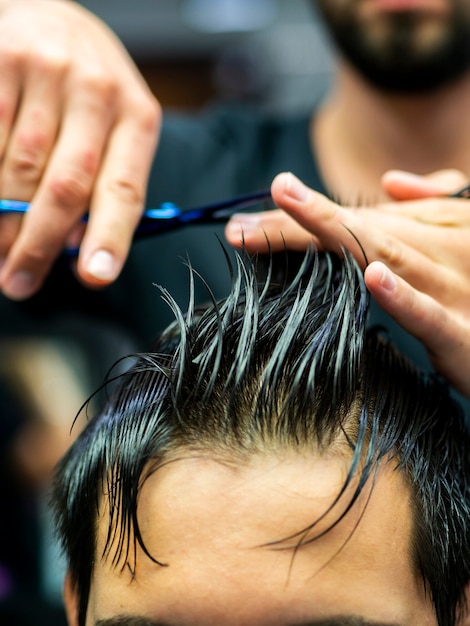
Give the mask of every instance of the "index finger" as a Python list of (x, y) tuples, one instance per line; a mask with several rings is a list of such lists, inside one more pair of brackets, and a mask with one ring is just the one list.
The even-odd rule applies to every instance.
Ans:
[[(363, 268), (372, 261), (382, 261), (417, 289), (428, 289), (432, 295), (446, 301), (451, 297), (449, 293), (452, 270), (416, 245), (412, 242), (418, 239), (418, 235), (412, 230), (411, 243), (405, 239), (409, 238), (410, 222), (402, 219), (391, 220), (389, 215), (383, 215), (380, 210), (366, 209), (362, 211), (342, 207), (307, 187), (290, 173), (277, 176), (273, 182), (272, 193), (275, 202), (318, 239), (322, 247), (340, 254), (346, 248)], [(431, 274), (434, 279), (431, 285), (429, 279)], [(433, 243), (428, 241), (427, 243), (433, 250)]]
[(316, 237), (320, 242), (323, 248), (340, 253), (344, 247), (351, 251), (359, 262), (364, 262), (364, 257), (360, 235), (363, 230), (361, 226), (361, 219), (351, 210), (341, 206), (303, 184), (296, 176), (289, 172), (280, 174), (273, 180), (271, 191), (273, 199), (276, 205), (288, 212), (302, 227)]

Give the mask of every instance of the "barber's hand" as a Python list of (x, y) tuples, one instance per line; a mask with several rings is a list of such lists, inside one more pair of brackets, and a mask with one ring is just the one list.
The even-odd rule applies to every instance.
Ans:
[[(0, 288), (9, 298), (20, 299), (28, 297), (38, 290), (56, 258), (65, 246), (81, 244), (77, 268), (80, 279), (89, 286), (99, 287), (112, 282), (120, 273), (128, 252), (135, 227), (142, 212), (149, 171), (158, 140), (161, 112), (158, 104), (122, 45), (104, 23), (76, 3), (63, 0), (0, 0), (0, 197), (33, 202), (25, 218), (9, 215), (0, 217)], [(90, 218), (85, 229), (80, 220), (89, 209)]]
[[(345, 236), (351, 244), (351, 237), (347, 235), (344, 226), (350, 227), (358, 221), (381, 227), (384, 232), (390, 234), (397, 233), (400, 240), (403, 221), (421, 219), (419, 215), (423, 205), (416, 203), (415, 210), (418, 214), (417, 218), (407, 214), (411, 205), (402, 206), (400, 215), (393, 217), (393, 210), (401, 206), (397, 203), (382, 204), (366, 207), (344, 207), (330, 201), (320, 194), (308, 188), (291, 173), (282, 173), (273, 180), (272, 193), (275, 204), (281, 209), (254, 213), (245, 213), (235, 214), (228, 223), (225, 232), (228, 242), (235, 247), (245, 246), (249, 252), (259, 252), (278, 251), (287, 249), (302, 251), (314, 240), (320, 248), (339, 249), (343, 245), (349, 247), (344, 240)], [(464, 174), (458, 170), (448, 169), (421, 176), (398, 170), (391, 170), (385, 173), (382, 179), (382, 186), (392, 200), (403, 201), (447, 196), (465, 185), (468, 181)], [(441, 200), (432, 203), (439, 213)], [(382, 213), (382, 209), (389, 211)]]
[[(470, 323), (465, 301), (470, 296), (470, 274), (465, 273), (465, 264), (456, 269), (454, 291), (450, 294), (451, 306), (444, 306), (440, 301), (414, 288), (395, 274), (381, 262), (373, 262), (366, 268), (364, 276), (367, 287), (379, 305), (393, 317), (396, 321), (425, 345), (428, 355), (436, 370), (442, 375), (458, 390), (470, 398)], [(416, 199), (451, 194), (469, 182), (464, 174), (455, 170), (443, 170), (424, 177), (417, 176), (399, 171), (386, 172), (382, 180), (383, 186), (391, 196), (398, 200)], [(451, 229), (461, 228), (459, 240), (461, 245), (455, 254), (464, 254), (462, 249), (466, 242), (470, 243), (469, 221), (465, 219), (465, 212), (470, 206), (459, 202), (463, 222), (443, 226), (442, 236), (445, 237), (446, 228)], [(445, 225), (446, 205), (442, 204), (442, 221)], [(452, 245), (452, 236), (447, 245)], [(451, 263), (447, 269), (452, 272)], [(470, 618), (463, 621), (470, 624)], [(439, 228), (439, 224), (435, 223), (435, 228)], [(434, 277), (430, 275), (430, 284)]]
[(268, 250), (267, 238), (273, 250), (287, 248), (302, 250), (313, 240), (322, 248), (341, 252), (342, 247), (351, 251), (365, 271), (366, 284), (377, 302), (407, 330), (423, 342), (433, 365), (456, 389), (470, 396), (470, 223), (470, 200), (429, 197), (454, 192), (465, 183), (465, 177), (453, 170), (422, 178), (399, 172), (390, 172), (384, 178), (384, 186), (393, 197), (418, 199), (387, 203), (368, 208), (348, 208), (339, 206), (305, 186), (291, 174), (281, 174), (273, 181), (272, 192), (275, 204), (285, 210), (243, 216), (239, 215), (228, 224), (226, 234), (230, 243), (240, 246), (242, 229), (245, 247), (251, 252)]

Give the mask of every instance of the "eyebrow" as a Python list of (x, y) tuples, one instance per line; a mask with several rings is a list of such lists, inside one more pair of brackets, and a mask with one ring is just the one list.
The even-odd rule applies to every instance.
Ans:
[[(371, 621), (358, 616), (337, 616), (335, 617), (311, 621), (306, 621), (294, 624), (286, 624), (286, 626), (403, 626), (396, 622)], [(97, 620), (94, 626), (184, 626), (176, 623), (164, 622), (137, 615), (120, 615), (110, 618)]]

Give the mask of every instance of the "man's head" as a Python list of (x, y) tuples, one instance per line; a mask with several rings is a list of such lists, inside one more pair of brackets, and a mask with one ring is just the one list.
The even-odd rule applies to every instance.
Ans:
[(425, 93), (446, 84), (462, 75), (470, 67), (470, 1), (464, 0), (311, 0), (324, 17), (326, 26), (342, 55), (367, 81), (381, 89), (401, 93)]
[(226, 626), (349, 625), (452, 626), (470, 576), (470, 539), (467, 526), (469, 511), (470, 442), (461, 413), (441, 383), (420, 373), (390, 346), (378, 331), (366, 331), (367, 298), (361, 274), (351, 260), (311, 253), (290, 285), (277, 285), (272, 277), (259, 286), (253, 264), (239, 256), (231, 293), (225, 301), (182, 314), (165, 290), (163, 295), (175, 311), (176, 322), (162, 334), (153, 352), (140, 356), (118, 383), (107, 403), (78, 438), (60, 464), (53, 488), (53, 506), (69, 565), (66, 595), (70, 624), (113, 626)]

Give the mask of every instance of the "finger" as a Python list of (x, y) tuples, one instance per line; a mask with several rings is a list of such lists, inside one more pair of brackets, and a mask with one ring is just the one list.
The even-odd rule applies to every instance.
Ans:
[[(398, 241), (417, 251), (437, 264), (446, 265), (450, 268), (470, 270), (470, 260), (467, 253), (470, 236), (470, 213), (468, 200), (457, 200), (433, 199), (390, 204), (368, 209), (348, 209), (358, 217), (353, 228), (356, 235), (370, 241), (372, 245), (381, 246), (385, 261), (385, 255), (393, 253), (394, 241)], [(370, 234), (367, 238), (367, 232), (378, 234), (374, 243)], [(344, 219), (347, 226), (349, 217), (348, 212)], [(385, 251), (388, 247), (390, 252)]]
[(415, 289), (381, 262), (373, 262), (365, 269), (364, 276), (365, 283), (371, 294), (381, 307), (397, 321), (402, 327), (422, 341), (430, 348), (436, 351), (444, 347), (443, 341), (440, 335), (435, 333), (437, 328), (442, 328), (446, 322), (447, 316), (446, 310), (428, 295), (420, 292)]
[(470, 355), (470, 329), (467, 329), (442, 306), (431, 297), (412, 288), (409, 284), (393, 273), (383, 263), (373, 263), (367, 267), (364, 276), (366, 284), (371, 294), (381, 307), (405, 329), (423, 343), (436, 370), (445, 377), (457, 389), (470, 397), (470, 382), (467, 374)]
[(3, 197), (22, 200), (30, 200), (36, 191), (44, 171), (45, 166), (57, 137), (62, 103), (60, 95), (65, 68), (60, 58), (43, 51), (35, 56), (33, 66), (28, 69), (20, 107), (5, 152), (0, 181), (0, 186)]
[(468, 182), (467, 177), (463, 172), (455, 169), (445, 169), (423, 176), (400, 170), (390, 170), (385, 173), (382, 178), (382, 184), (385, 191), (395, 200), (409, 200), (429, 197), (446, 196), (455, 192)]
[(0, 50), (0, 163), (3, 162), (4, 155), (21, 97), (21, 84), (23, 80), (23, 60), (21, 55), (9, 53), (7, 50)]
[[(20, 83), (22, 79), (23, 67), (23, 61), (21, 56), (17, 55), (8, 54), (6, 50), (0, 50), (0, 176), (6, 148), (19, 104), (21, 96), (21, 92)], [(1, 217), (0, 222), (0, 266), (2, 266), (12, 242), (15, 238), (20, 228), (21, 220), (19, 216), (15, 215), (6, 215)]]
[(273, 210), (256, 213), (234, 214), (225, 227), (225, 235), (229, 243), (236, 248), (245, 247), (248, 252), (252, 253), (256, 252), (265, 253), (270, 251), (275, 252), (286, 249), (301, 251), (306, 249), (312, 241), (316, 241), (312, 234), (303, 228), (283, 210)]
[[(357, 210), (341, 207), (320, 194), (308, 188), (292, 174), (281, 174), (273, 180), (272, 191), (273, 198), (277, 205), (283, 208), (307, 230), (317, 238), (323, 248), (342, 254), (343, 249), (349, 250), (362, 268), (372, 261), (382, 261), (416, 288), (424, 290), (436, 297), (442, 302), (448, 302), (452, 295), (452, 289), (455, 279), (452, 268), (448, 268), (430, 255), (429, 250), (434, 248), (433, 241), (425, 240), (421, 229), (421, 241), (424, 241), (423, 251), (414, 247), (419, 238), (419, 232), (413, 232), (411, 245), (402, 239), (409, 236), (406, 231), (408, 223), (394, 219), (389, 215), (382, 216), (380, 211), (371, 209)], [(434, 277), (431, 282), (429, 276)]]
[(415, 288), (428, 294), (442, 304), (453, 305), (455, 298), (456, 285), (459, 281), (459, 268), (455, 269), (451, 251), (448, 265), (441, 259), (447, 253), (442, 253), (440, 258), (433, 258), (426, 246), (424, 246), (424, 252), (412, 245), (408, 245), (401, 239), (380, 228), (375, 228), (363, 221), (356, 221), (354, 228), (351, 232), (360, 244), (360, 254), (355, 245), (351, 243), (351, 239), (343, 238), (343, 246), (352, 253), (362, 267), (376, 261), (384, 263), (394, 272)]
[(433, 197), (418, 200), (384, 203), (372, 208), (366, 209), (356, 209), (359, 211), (368, 211), (369, 219), (374, 220), (380, 219), (380, 215), (389, 214), (393, 216), (401, 216), (408, 219), (410, 225), (413, 225), (413, 221), (420, 224), (427, 224), (431, 226), (451, 228), (452, 227), (470, 227), (470, 201), (466, 198), (453, 198), (443, 197), (437, 198)]
[(89, 222), (81, 246), (77, 270), (80, 277), (88, 286), (99, 286), (111, 282), (118, 276), (126, 259), (136, 226), (142, 214), (145, 199), (147, 182), (159, 135), (161, 112), (155, 101), (146, 98), (133, 104), (128, 115), (116, 126), (110, 138), (105, 159), (97, 181), (91, 206)]
[(21, 226), (21, 218), (19, 215), (11, 214), (0, 215), (0, 271), (6, 260), (7, 255), (12, 243), (16, 238)]
[(28, 297), (38, 289), (54, 261), (61, 251), (70, 232), (87, 209), (107, 136), (112, 108), (101, 97), (95, 98), (92, 89), (81, 88), (75, 90), (69, 101), (61, 131), (37, 193), (27, 214), (23, 219), (21, 231), (12, 247), (0, 274), (0, 285), (7, 296), (13, 299), (22, 299)]
[(454, 193), (468, 182), (468, 178), (467, 174), (460, 170), (453, 168), (447, 168), (430, 173), (424, 176), (429, 182), (440, 187), (441, 193), (445, 195)]
[(342, 207), (304, 185), (300, 180), (291, 173), (282, 173), (275, 177), (271, 189), (273, 199), (277, 206), (283, 209), (305, 229), (318, 239), (323, 248), (341, 254), (343, 248), (345, 247), (352, 252), (358, 261), (364, 263), (364, 255), (356, 234), (361, 217), (349, 209)]

